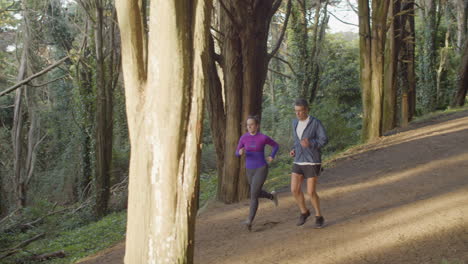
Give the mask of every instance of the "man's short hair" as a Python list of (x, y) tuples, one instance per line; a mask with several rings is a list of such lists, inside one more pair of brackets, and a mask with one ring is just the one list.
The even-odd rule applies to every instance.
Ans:
[(307, 100), (302, 98), (298, 98), (300, 99), (296, 99), (295, 104), (295, 106), (302, 106), (306, 109), (309, 109), (309, 106)]

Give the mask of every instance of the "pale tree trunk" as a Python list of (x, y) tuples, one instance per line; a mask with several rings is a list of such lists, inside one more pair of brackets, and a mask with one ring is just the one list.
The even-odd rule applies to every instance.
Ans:
[(459, 72), (459, 76), (458, 87), (457, 91), (452, 102), (452, 107), (460, 107), (464, 105), (465, 103), (467, 93), (468, 89), (468, 39), (467, 37), (464, 44), (464, 48), (462, 60), (460, 64)]
[(363, 130), (362, 134), (365, 141), (377, 138), (381, 135), (382, 105), (383, 82), (385, 37), (386, 31), (386, 21), (390, 0), (378, 1), (372, 1), (372, 28), (370, 22), (369, 4), (368, 0), (361, 0), (358, 2), (359, 12), (360, 44), (361, 64), (361, 82), (364, 114), (363, 112)]
[(392, 22), (388, 31), (387, 42), (385, 55), (384, 82), (383, 102), (382, 125), (382, 134), (396, 127), (397, 123), (397, 70), (401, 39), (400, 14), (401, 0), (394, 0), (389, 9), (389, 17), (392, 21)]
[(400, 19), (401, 21), (401, 34), (402, 45), (400, 54), (399, 65), (398, 78), (401, 89), (401, 115), (400, 124), (402, 127), (406, 127), (414, 114), (415, 106), (415, 81), (414, 58), (415, 43), (414, 28), (415, 27), (414, 20), (414, 0), (403, 0), (401, 5), (402, 15)]
[[(12, 131), (13, 152), (14, 158), (13, 162), (14, 172), (14, 181), (16, 198), (18, 207), (24, 207), (26, 202), (25, 200), (24, 187), (24, 170), (23, 163), (24, 165), (23, 148), (23, 120), (24, 116), (23, 109), (23, 95), (25, 91), (25, 86), (16, 90), (15, 94), (14, 107), (14, 115)], [(26, 78), (26, 68), (28, 53), (29, 45), (28, 41), (24, 41), (24, 45), (21, 60), (19, 71), (17, 79), (19, 81)]]
[(369, 4), (368, 0), (358, 0), (359, 24), (360, 46), (360, 79), (362, 95), (363, 115), (362, 140), (368, 140), (370, 136), (369, 131), (371, 116), (371, 107), (372, 101), (371, 92), (372, 88), (371, 83), (371, 70), (372, 72), (371, 56), (369, 52), (371, 48), (370, 14)]
[(459, 52), (463, 51), (463, 44), (465, 40), (467, 32), (467, 21), (468, 5), (468, 1), (466, 0), (453, 0), (454, 4), (456, 8), (457, 30), (457, 43), (456, 47)]
[[(25, 85), (16, 91), (14, 107), (14, 118), (13, 122), (12, 135), (14, 159), (14, 179), (16, 198), (18, 207), (25, 207), (27, 202), (27, 191), (29, 182), (33, 175), (36, 159), (36, 149), (39, 143), (39, 127), (36, 102), (35, 90), (26, 91), (27, 86)], [(21, 4), (23, 10), (22, 13), (24, 23), (23, 26), (23, 48), (17, 80), (21, 81), (31, 75), (33, 70), (31, 59), (34, 55), (32, 49), (31, 42), (35, 39), (31, 28), (34, 22), (30, 20), (29, 7), (24, 0)], [(27, 116), (28, 124), (24, 121)], [(26, 107), (27, 112), (22, 108)], [(29, 131), (25, 134), (25, 129)]]
[(209, 71), (208, 58), (208, 37), (211, 1), (151, 1), (147, 64), (144, 54), (144, 37), (142, 16), (138, 4), (130, 0), (121, 0), (116, 3), (122, 42), (122, 52), (126, 97), (126, 102), (131, 150), (128, 215), (125, 263), (192, 263), (193, 253), (195, 212), (196, 208), (196, 188), (198, 176), (202, 125), (204, 87), (208, 81), (205, 77)]
[(436, 72), (437, 72), (436, 87), (436, 104), (437, 108), (445, 108), (447, 102), (446, 97), (447, 93), (442, 86), (442, 81), (446, 78), (447, 72), (447, 62), (449, 50), (450, 49), (449, 42), (450, 33), (448, 30), (445, 35), (445, 46), (440, 49), (440, 54), (439, 65)]

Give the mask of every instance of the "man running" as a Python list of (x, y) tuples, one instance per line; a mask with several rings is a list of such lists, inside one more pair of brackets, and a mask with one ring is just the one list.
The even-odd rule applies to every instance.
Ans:
[(267, 192), (262, 189), (264, 183), (267, 177), (268, 171), (268, 165), (264, 156), (264, 149), (267, 144), (273, 147), (271, 154), (267, 158), (268, 162), (272, 162), (279, 148), (278, 144), (271, 138), (259, 132), (259, 125), (260, 125), (258, 117), (254, 116), (248, 116), (246, 123), (248, 132), (241, 136), (236, 151), (236, 156), (246, 155), (246, 171), (247, 177), (250, 187), (250, 211), (248, 219), (244, 223), (249, 231), (251, 231), (251, 227), (258, 208), (258, 198), (266, 198), (272, 200), (278, 207), (278, 202), (277, 193), (274, 191), (270, 193)]
[(301, 187), (303, 180), (306, 179), (307, 185), (307, 192), (310, 197), (312, 205), (315, 210), (315, 228), (321, 228), (324, 224), (324, 218), (321, 213), (320, 208), (320, 201), (316, 189), (317, 181), (321, 171), (321, 149), (328, 141), (324, 127), (318, 119), (308, 115), (309, 109), (306, 99), (297, 99), (294, 106), (297, 119), (293, 119), (293, 131), (294, 145), (289, 155), (294, 158), (294, 163), (292, 168), (291, 183), (291, 191), (301, 212), (297, 225), (299, 226), (304, 224), (310, 215), (310, 211), (306, 207), (304, 196)]

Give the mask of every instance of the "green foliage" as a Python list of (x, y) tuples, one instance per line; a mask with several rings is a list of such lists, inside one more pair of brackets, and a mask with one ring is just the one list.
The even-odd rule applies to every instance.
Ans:
[[(97, 222), (90, 222), (91, 216), (91, 212), (85, 211), (73, 215), (69, 213), (52, 215), (46, 218), (38, 227), (23, 233), (18, 231), (7, 233), (3, 233), (0, 237), (0, 248), (10, 248), (40, 233), (46, 233), (46, 237), (36, 241), (27, 246), (24, 251), (3, 260), (5, 264), (15, 263), (19, 260), (26, 259), (33, 254), (42, 254), (62, 250), (66, 252), (66, 258), (49, 260), (47, 263), (73, 263), (78, 260), (115, 244), (123, 240), (125, 236), (126, 220), (126, 212), (114, 213), (107, 216)], [(33, 206), (25, 209), (21, 222), (32, 220), (44, 215), (52, 207), (48, 202), (42, 201)], [(60, 207), (54, 209), (60, 211)]]
[(201, 207), (209, 200), (211, 200), (215, 198), (217, 189), (217, 176), (215, 171), (211, 171), (211, 173), (201, 173), (200, 176), (200, 190), (199, 203), (199, 207)]

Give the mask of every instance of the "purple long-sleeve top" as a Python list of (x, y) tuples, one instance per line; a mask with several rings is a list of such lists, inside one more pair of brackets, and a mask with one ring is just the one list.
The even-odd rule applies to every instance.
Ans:
[(246, 157), (246, 169), (254, 169), (262, 167), (267, 164), (264, 154), (265, 145), (269, 145), (273, 148), (270, 157), (274, 158), (279, 148), (279, 146), (274, 140), (267, 136), (259, 132), (254, 135), (252, 135), (248, 132), (240, 137), (236, 152), (236, 156), (240, 156), (238, 151), (242, 148), (244, 148)]

